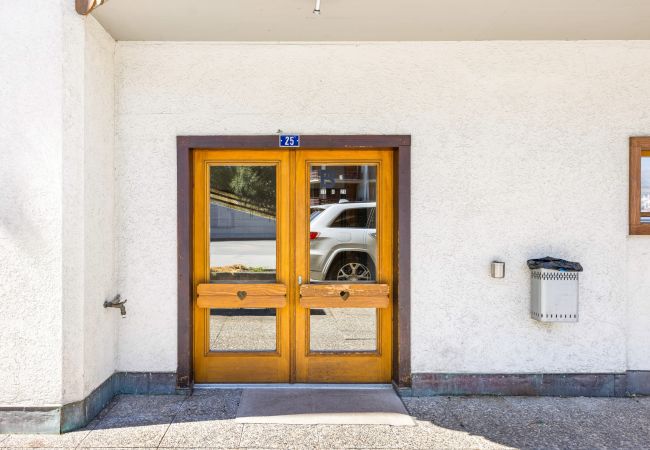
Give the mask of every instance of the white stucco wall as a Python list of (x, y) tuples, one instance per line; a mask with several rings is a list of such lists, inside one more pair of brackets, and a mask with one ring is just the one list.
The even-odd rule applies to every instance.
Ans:
[(94, 18), (88, 16), (86, 20), (85, 33), (84, 98), (84, 150), (85, 154), (84, 177), (84, 253), (85, 257), (84, 268), (84, 368), (83, 387), (85, 396), (115, 372), (117, 360), (117, 336), (121, 313), (116, 309), (104, 309), (102, 305), (105, 299), (111, 299), (118, 293), (115, 264), (116, 244), (115, 236), (114, 119), (114, 59), (115, 41)]
[[(649, 337), (640, 317), (649, 318), (647, 276), (650, 257), (644, 238), (627, 238), (627, 175), (628, 135), (650, 134), (650, 42), (441, 42), (437, 43), (300, 44), (118, 43), (116, 54), (116, 133), (118, 286), (129, 298), (129, 318), (121, 325), (118, 369), (164, 371), (176, 369), (176, 136), (198, 134), (273, 134), (277, 129), (307, 134), (403, 133), (412, 135), (412, 348), (414, 372), (620, 372), (627, 368), (650, 369), (650, 362), (641, 339)], [(541, 325), (528, 318), (529, 276), (525, 260), (548, 255), (580, 261), (585, 267), (581, 286), (580, 323)], [(490, 260), (506, 260), (507, 278), (497, 281), (488, 277)], [(632, 268), (629, 278), (632, 306), (627, 309), (627, 267)]]
[(61, 403), (72, 402), (83, 398), (84, 348), (84, 273), (85, 269), (84, 246), (85, 233), (84, 206), (85, 187), (84, 182), (85, 159), (84, 138), (85, 101), (84, 94), (84, 61), (85, 41), (84, 22), (69, 5), (65, 6), (61, 0), (63, 12), (63, 63), (61, 69), (63, 74), (62, 121), (63, 136), (62, 143), (62, 260), (63, 267), (62, 280), (62, 311), (63, 315), (61, 324), (63, 332), (62, 389)]
[(103, 309), (103, 302), (117, 293), (115, 264), (114, 207), (114, 56), (115, 42), (93, 17), (80, 17), (67, 1), (64, 6), (64, 30), (63, 165), (62, 227), (63, 253), (63, 379), (61, 403), (65, 404), (82, 399), (114, 372), (116, 364), (119, 311)]
[(0, 117), (0, 257), (0, 405), (56, 404), (60, 401), (62, 376), (62, 189), (62, 113), (63, 79), (62, 14), (58, 4), (52, 2), (35, 9), (29, 2), (0, 2)]
[(627, 332), (628, 340), (627, 344), (628, 368), (632, 370), (650, 370), (650, 364), (650, 236), (634, 236), (628, 240), (628, 287)]
[(33, 406), (56, 405), (80, 400), (114, 371), (116, 358), (116, 317), (102, 309), (103, 299), (116, 292), (114, 236), (113, 118), (114, 106), (113, 41), (93, 19), (87, 20), (76, 14), (73, 2), (60, 0), (41, 4), (37, 9), (29, 2), (9, 1), (0, 3), (0, 143), (0, 279), (0, 406)]

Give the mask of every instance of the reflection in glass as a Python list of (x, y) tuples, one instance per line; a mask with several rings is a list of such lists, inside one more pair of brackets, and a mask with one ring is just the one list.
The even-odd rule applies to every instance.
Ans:
[(376, 277), (377, 244), (376, 239), (376, 219), (377, 167), (373, 165), (311, 165), (310, 171), (310, 277), (313, 282), (328, 280), (347, 282), (364, 282), (375, 281)]
[(377, 314), (375, 308), (327, 308), (325, 309), (311, 309), (310, 314), (310, 350), (322, 352), (371, 352), (377, 350)]
[(270, 308), (250, 308), (248, 309), (211, 309), (209, 321), (210, 337), (210, 351), (217, 352), (229, 352), (276, 351), (276, 309)]
[(646, 157), (645, 153), (641, 160), (641, 222), (650, 223), (650, 153)]
[(211, 166), (210, 171), (210, 280), (215, 281), (229, 282), (238, 281), (276, 281), (276, 166)]

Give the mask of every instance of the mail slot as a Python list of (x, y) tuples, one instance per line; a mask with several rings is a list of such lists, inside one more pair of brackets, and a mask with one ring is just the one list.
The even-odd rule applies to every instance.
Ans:
[(286, 286), (282, 284), (213, 284), (199, 284), (197, 288), (197, 306), (201, 308), (221, 308), (225, 309), (248, 308), (283, 308), (286, 304)]
[(389, 296), (389, 286), (385, 284), (310, 284), (301, 286), (300, 291), (300, 303), (302, 307), (307, 308), (388, 308), (390, 299)]

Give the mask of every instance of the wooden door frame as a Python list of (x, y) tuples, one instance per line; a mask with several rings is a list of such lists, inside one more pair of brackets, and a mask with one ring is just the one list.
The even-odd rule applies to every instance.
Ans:
[[(396, 191), (394, 196), (395, 226), (395, 238), (394, 299), (395, 303), (393, 325), (393, 360), (392, 379), (397, 387), (410, 387), (411, 381), (410, 297), (411, 181), (410, 151), (411, 135), (301, 135), (300, 149), (344, 149), (359, 150), (375, 148), (393, 148), (396, 153), (394, 160), (394, 184)], [(193, 385), (193, 364), (192, 345), (193, 341), (192, 244), (192, 150), (197, 149), (279, 149), (279, 135), (263, 135), (259, 136), (177, 136), (177, 257), (178, 269), (177, 378), (177, 390), (191, 390)]]

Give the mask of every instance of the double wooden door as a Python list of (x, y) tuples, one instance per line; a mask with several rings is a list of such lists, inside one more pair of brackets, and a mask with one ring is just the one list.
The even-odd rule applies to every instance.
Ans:
[(194, 150), (193, 163), (193, 283), (194, 289), (193, 336), (194, 378), (197, 383), (305, 382), (324, 383), (368, 383), (387, 382), (391, 379), (393, 252), (393, 154), (391, 149), (345, 150), (205, 150)]

